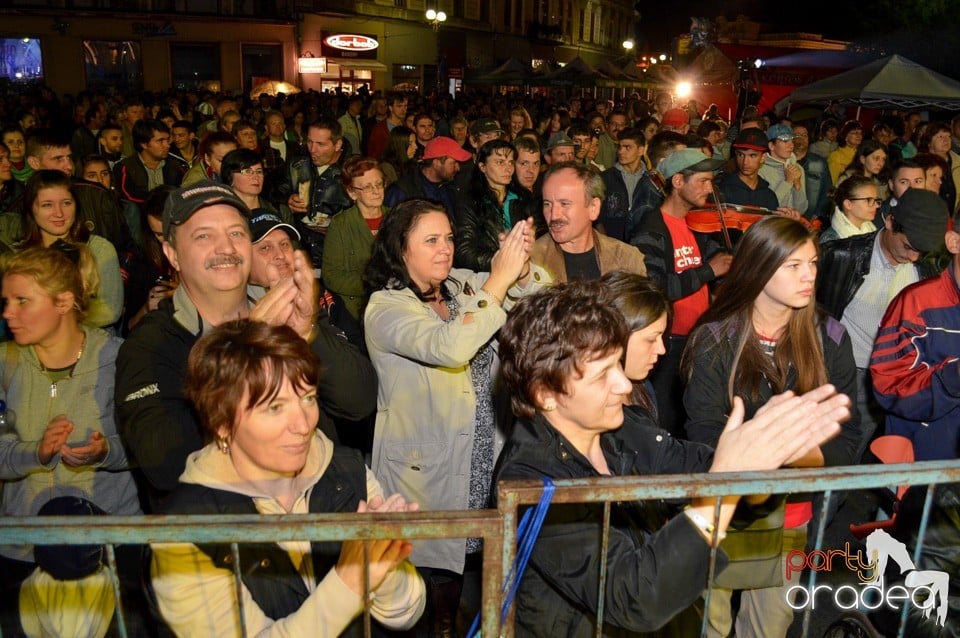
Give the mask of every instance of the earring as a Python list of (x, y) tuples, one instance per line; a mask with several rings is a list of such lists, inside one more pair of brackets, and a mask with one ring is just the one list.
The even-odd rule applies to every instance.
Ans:
[(224, 454), (229, 454), (229, 440), (225, 437), (217, 437), (216, 442), (218, 449)]
[(556, 409), (556, 403), (553, 401), (549, 401), (542, 407), (546, 411), (552, 411)]

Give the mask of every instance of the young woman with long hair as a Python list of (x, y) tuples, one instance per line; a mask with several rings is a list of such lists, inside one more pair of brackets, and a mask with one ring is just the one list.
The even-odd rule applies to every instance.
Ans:
[[(728, 275), (718, 288), (714, 302), (692, 334), (685, 350), (682, 371), (688, 382), (683, 398), (688, 417), (685, 430), (689, 439), (715, 446), (725, 424), (722, 415), (731, 413), (735, 397), (742, 397), (749, 419), (770, 396), (790, 390), (800, 395), (829, 382), (856, 403), (856, 369), (849, 336), (840, 322), (817, 311), (814, 292), (819, 248), (814, 234), (799, 222), (779, 216), (757, 222), (744, 234)], [(724, 585), (729, 590), (714, 590), (708, 612), (711, 635), (726, 636), (732, 623), (729, 605), (732, 589), (744, 589), (740, 611), (736, 621), (737, 635), (784, 636), (794, 616), (784, 596), (792, 582), (782, 579), (785, 552), (806, 545), (806, 525), (813, 515), (810, 500), (801, 497), (767, 519), (766, 530), (774, 542), (781, 526), (783, 555), (775, 551), (761, 557), (755, 536), (730, 558), (746, 567), (740, 575), (733, 569)], [(791, 464), (796, 467), (853, 464), (859, 441), (859, 416), (853, 407), (851, 418), (844, 424), (839, 437), (816, 448)]]

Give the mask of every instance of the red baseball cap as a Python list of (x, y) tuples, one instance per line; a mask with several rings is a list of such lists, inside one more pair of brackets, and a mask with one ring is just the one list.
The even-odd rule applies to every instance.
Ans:
[(689, 116), (683, 109), (676, 108), (669, 109), (663, 114), (661, 124), (664, 126), (678, 127), (689, 124)]
[(450, 157), (460, 162), (462, 162), (472, 159), (471, 153), (463, 149), (456, 141), (451, 138), (442, 136), (437, 136), (427, 143), (423, 154), (422, 159), (427, 160), (445, 157)]

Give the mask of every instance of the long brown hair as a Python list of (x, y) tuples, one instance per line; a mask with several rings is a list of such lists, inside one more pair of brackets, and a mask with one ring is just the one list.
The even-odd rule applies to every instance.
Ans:
[(765, 354), (752, 322), (754, 304), (768, 282), (792, 253), (809, 242), (819, 250), (814, 233), (801, 223), (785, 217), (771, 216), (753, 225), (743, 236), (728, 274), (717, 289), (715, 301), (698, 323), (684, 351), (682, 366), (684, 376), (688, 379), (693, 375), (693, 354), (709, 346), (711, 329), (706, 324), (717, 324), (720, 336), (734, 335), (734, 358), (728, 385), (728, 398), (731, 403), (734, 395), (746, 396), (755, 402), (760, 400), (762, 386), (767, 382), (775, 394), (786, 390), (791, 367), (796, 371), (797, 383), (793, 389), (801, 394), (828, 382), (820, 338), (818, 311), (814, 302), (794, 312), (775, 348), (773, 358)]

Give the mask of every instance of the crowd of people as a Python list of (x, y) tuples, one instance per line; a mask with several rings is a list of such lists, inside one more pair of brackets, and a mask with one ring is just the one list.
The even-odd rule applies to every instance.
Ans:
[[(50, 91), (0, 101), (0, 260), (5, 340), (0, 346), (6, 424), (0, 434), (0, 506), (5, 516), (56, 514), (394, 512), (491, 508), (497, 480), (762, 470), (869, 463), (868, 444), (881, 433), (909, 438), (918, 461), (960, 457), (960, 342), (960, 120), (923, 122), (916, 112), (884, 114), (867, 130), (832, 104), (817, 121), (793, 121), (747, 107), (734, 123), (665, 94), (621, 100), (468, 94), (436, 98), (363, 90), (354, 95), (319, 93), (257, 97), (180, 90), (127, 98), (92, 91), (58, 101)], [(302, 635), (320, 627), (326, 636), (359, 631), (367, 594), (377, 631), (454, 636), (484, 549), (478, 539), (391, 540), (368, 544), (289, 542), (240, 546), (241, 588), (234, 588), (230, 545), (157, 544), (146, 563), (136, 547), (118, 562), (135, 629), (147, 635)], [(782, 557), (805, 546), (816, 511), (810, 495), (761, 495), (675, 504), (616, 504), (611, 520), (605, 621), (608, 631), (690, 636), (705, 614), (711, 636), (785, 636), (792, 619)], [(525, 635), (592, 635), (596, 623), (602, 508), (569, 505), (550, 509), (517, 598), (517, 631)], [(0, 547), (0, 625), (4, 635), (105, 635), (114, 611), (99, 555), (63, 575), (38, 546)], [(722, 549), (710, 607), (701, 605), (712, 546)], [(55, 601), (99, 587), (99, 600), (67, 614)], [(692, 228), (688, 216), (705, 210), (719, 221), (715, 228)], [(726, 222), (745, 210), (752, 223)]]

